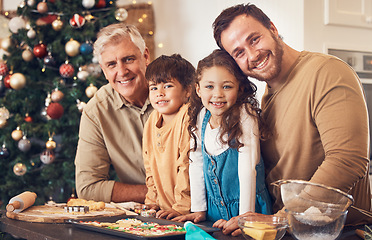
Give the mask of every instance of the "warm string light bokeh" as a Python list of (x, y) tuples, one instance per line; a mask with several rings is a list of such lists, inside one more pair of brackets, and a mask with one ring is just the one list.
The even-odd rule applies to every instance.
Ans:
[(118, 9), (115, 14), (119, 14), (121, 17), (127, 15), (125, 22), (135, 25), (139, 30), (145, 41), (148, 48), (149, 48), (151, 60), (155, 59), (155, 40), (154, 42), (155, 26), (154, 12), (153, 8), (152, 1), (148, 1), (139, 3), (140, 2), (132, 0), (129, 5), (118, 5)]

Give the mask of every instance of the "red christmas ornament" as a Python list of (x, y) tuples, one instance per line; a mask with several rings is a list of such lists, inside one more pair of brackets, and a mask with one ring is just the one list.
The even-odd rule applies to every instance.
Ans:
[(46, 16), (41, 17), (36, 20), (36, 24), (37, 26), (41, 26), (45, 25), (50, 24), (59, 17), (58, 16), (58, 15), (53, 14), (49, 14)]
[(104, 0), (99, 0), (97, 4), (94, 6), (97, 8), (104, 8), (106, 5), (106, 1)]
[(29, 123), (33, 121), (32, 117), (28, 115), (30, 114), (26, 113), (24, 120), (27, 122), (29, 122)]
[(58, 103), (52, 103), (54, 102), (50, 103), (48, 107), (47, 108), (47, 114), (50, 118), (54, 119), (58, 119), (61, 118), (64, 112), (63, 106), (62, 105)]
[(46, 56), (47, 54), (47, 48), (45, 44), (41, 43), (36, 45), (35, 45), (33, 49), (34, 56), (38, 58), (42, 58)]
[(72, 78), (74, 75), (75, 70), (74, 69), (73, 65), (68, 63), (65, 63), (60, 66), (59, 70), (61, 77), (66, 78)]
[(6, 76), (3, 80), (3, 82), (6, 88), (11, 89), (10, 83), (10, 79), (12, 75), (13, 74), (10, 74)]
[(85, 18), (81, 16), (78, 14), (74, 14), (72, 18), (71, 18), (69, 22), (71, 26), (77, 28), (81, 28), (85, 23)]
[(7, 74), (9, 70), (6, 63), (2, 62), (0, 62), (0, 75), (3, 76), (7, 75)]
[(72, 193), (70, 198), (68, 198), (67, 202), (68, 202), (72, 199), (78, 199), (76, 198), (74, 193)]

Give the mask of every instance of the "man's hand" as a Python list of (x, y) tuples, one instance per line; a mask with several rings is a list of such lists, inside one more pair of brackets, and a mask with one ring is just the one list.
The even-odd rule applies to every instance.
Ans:
[(176, 217), (173, 219), (172, 220), (180, 222), (191, 221), (195, 223), (196, 223), (207, 220), (206, 219), (206, 213), (205, 211), (203, 212), (197, 212), (184, 215)]
[(263, 214), (248, 212), (243, 214), (232, 218), (228, 221), (221, 219), (217, 221), (213, 224), (213, 227), (216, 227), (221, 229), (222, 233), (226, 235), (230, 234), (233, 236), (237, 236), (241, 234), (241, 230), (239, 228), (238, 223), (238, 219), (241, 217), (258, 215), (262, 215)]

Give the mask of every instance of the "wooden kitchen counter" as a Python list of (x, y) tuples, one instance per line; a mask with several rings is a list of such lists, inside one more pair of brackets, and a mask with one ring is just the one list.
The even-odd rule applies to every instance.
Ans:
[[(105, 240), (115, 240), (124, 239), (126, 238), (109, 235), (96, 232), (91, 232), (87, 230), (77, 228), (67, 223), (33, 223), (10, 219), (6, 217), (4, 211), (1, 211), (0, 226), (0, 232), (5, 232), (17, 237), (25, 239), (34, 240), (54, 240), (58, 239), (65, 240), (79, 240), (83, 239), (92, 240), (96, 239)], [(355, 228), (346, 227), (343, 232), (341, 238), (338, 240), (362, 240), (355, 233)], [(241, 240), (245, 239), (241, 236), (237, 237), (226, 236), (219, 232), (215, 232), (212, 236), (219, 240)], [(282, 240), (294, 240), (288, 233)]]

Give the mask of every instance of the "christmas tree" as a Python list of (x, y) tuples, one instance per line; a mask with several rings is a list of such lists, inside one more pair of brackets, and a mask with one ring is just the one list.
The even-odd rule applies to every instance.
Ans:
[(10, 19), (9, 23), (10, 37), (1, 40), (1, 48), (7, 52), (0, 63), (0, 197), (3, 209), (10, 198), (24, 191), (34, 191), (38, 196), (35, 204), (42, 204), (51, 199), (57, 202), (65, 202), (73, 194), (75, 183), (75, 172), (74, 161), (78, 138), (78, 133), (81, 113), (85, 104), (106, 81), (97, 62), (92, 55), (92, 45), (96, 38), (96, 33), (103, 27), (112, 23), (125, 20), (127, 16), (125, 9), (117, 9), (115, 1), (95, 0), (25, 0), (17, 7), (17, 16)]

